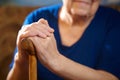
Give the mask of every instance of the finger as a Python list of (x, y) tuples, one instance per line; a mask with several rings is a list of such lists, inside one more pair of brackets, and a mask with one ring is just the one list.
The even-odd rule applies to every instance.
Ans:
[(38, 36), (39, 34), (39, 36), (44, 38), (48, 36), (46, 35), (50, 35), (51, 34), (46, 31), (44, 31), (46, 30), (42, 28), (44, 27), (40, 27), (35, 23), (28, 25), (20, 30), (20, 34), (19, 32), (21, 38), (31, 37), (36, 36)]
[(29, 37), (38, 36), (42, 38), (46, 38), (47, 36), (45, 33), (38, 31), (33, 32), (29, 30), (29, 31), (24, 32), (21, 34), (21, 38), (25, 38)]
[[(40, 23), (39, 25), (36, 23), (35, 23), (30, 26), (34, 26), (33, 27), (29, 27), (31, 28), (30, 31), (31, 29), (32, 33), (36, 33), (35, 36), (38, 35), (39, 37), (43, 37), (44, 38), (51, 35), (52, 32), (48, 30), (50, 29), (47, 27), (46, 26), (46, 25)], [(29, 29), (28, 27), (28, 32), (29, 30)], [(26, 29), (26, 31), (27, 31), (27, 30)]]
[(40, 28), (37, 28), (37, 31), (40, 32), (44, 33), (46, 36), (51, 36), (51, 33), (53, 33), (53, 31), (51, 31), (48, 29), (49, 28), (44, 25), (41, 25)]
[(48, 21), (44, 19), (43, 19), (40, 21), (44, 24), (48, 25)]
[(42, 38), (46, 38), (47, 36), (51, 36), (51, 33), (53, 33), (53, 29), (51, 30), (50, 31), (51, 28), (50, 27), (46, 27), (46, 25), (42, 23), (39, 23), (39, 26), (37, 22), (33, 23), (32, 24), (23, 26), (23, 27), (19, 32), (20, 37), (19, 35), (20, 39), (23, 38), (29, 37), (38, 36)]
[[(29, 40), (30, 38), (35, 46), (37, 53), (39, 53), (44, 49), (42, 48), (44, 47), (41, 47), (43, 43), (42, 42), (41, 40), (43, 39), (37, 36), (33, 36), (35, 37), (29, 37)], [(39, 45), (39, 46), (38, 47), (38, 45)], [(40, 49), (39, 50), (39, 48), (40, 48)], [(40, 51), (40, 52), (39, 52), (39, 51)]]
[(46, 21), (44, 18), (40, 18), (42, 19), (38, 20), (38, 23), (42, 23), (43, 24), (48, 25), (47, 19)]
[(48, 21), (42, 18), (38, 21), (39, 26), (40, 25), (42, 24), (45, 25), (47, 30), (50, 32), (54, 32), (54, 29), (49, 26)]

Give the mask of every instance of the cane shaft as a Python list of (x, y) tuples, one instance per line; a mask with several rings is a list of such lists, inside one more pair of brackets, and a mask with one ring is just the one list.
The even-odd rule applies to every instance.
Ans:
[(29, 80), (37, 80), (37, 70), (36, 66), (37, 62), (36, 61), (36, 57), (33, 55), (29, 55)]

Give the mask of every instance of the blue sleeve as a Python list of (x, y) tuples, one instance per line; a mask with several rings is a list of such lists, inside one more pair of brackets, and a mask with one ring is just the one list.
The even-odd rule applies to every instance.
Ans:
[[(109, 28), (106, 35), (105, 41), (103, 47), (102, 52), (100, 56), (98, 66), (97, 64), (97, 69), (101, 69), (109, 72), (113, 74), (119, 78), (120, 80), (120, 21), (119, 23), (120, 19), (120, 13), (117, 14), (113, 15), (112, 15), (110, 23), (108, 24), (109, 26)], [(114, 18), (113, 17), (113, 16), (118, 16)]]
[[(14, 62), (14, 58), (13, 57), (11, 64), (9, 66), (10, 70), (13, 66)], [(17, 46), (14, 51), (14, 56), (15, 58), (15, 54), (17, 53)]]
[(34, 13), (36, 12), (31, 12), (25, 19), (23, 25), (25, 25), (30, 24), (34, 22)]

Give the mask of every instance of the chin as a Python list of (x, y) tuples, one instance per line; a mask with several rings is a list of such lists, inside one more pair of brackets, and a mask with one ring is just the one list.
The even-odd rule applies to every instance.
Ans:
[(70, 12), (74, 15), (81, 16), (89, 16), (90, 15), (88, 11), (82, 10), (76, 10), (78, 11), (74, 11)]

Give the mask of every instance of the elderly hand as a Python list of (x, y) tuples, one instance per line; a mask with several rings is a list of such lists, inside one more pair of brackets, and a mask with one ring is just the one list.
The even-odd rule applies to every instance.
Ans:
[[(19, 54), (26, 55), (26, 54), (22, 49), (20, 43), (23, 38), (27, 38), (29, 37), (33, 42), (35, 46), (37, 54), (36, 52), (36, 54), (41, 63), (45, 66), (51, 69), (53, 69), (53, 67), (55, 67), (58, 61), (57, 61), (60, 54), (59, 53), (57, 49), (56, 42), (53, 34), (54, 30), (51, 28), (49, 26), (47, 21), (43, 19), (41, 19), (37, 22), (33, 23), (29, 25), (27, 25), (20, 30), (18, 35), (17, 42), (18, 50)], [(25, 58), (25, 56), (22, 57)]]

